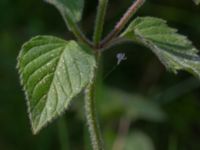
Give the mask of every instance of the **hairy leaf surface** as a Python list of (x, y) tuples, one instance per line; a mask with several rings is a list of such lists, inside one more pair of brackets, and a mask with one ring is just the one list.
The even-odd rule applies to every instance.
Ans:
[[(70, 22), (75, 22), (75, 23), (80, 21), (81, 20), (84, 6), (84, 0), (44, 0), (47, 2), (55, 6), (60, 12), (67, 24), (70, 24), (72, 23)], [(70, 30), (70, 26), (68, 25), (68, 26)]]
[(200, 59), (197, 54), (198, 51), (186, 37), (177, 33), (177, 30), (169, 27), (164, 20), (158, 18), (150, 17), (139, 17), (133, 21), (127, 29), (121, 36), (130, 40), (132, 40), (149, 48), (157, 55), (161, 62), (165, 65), (167, 69), (176, 73), (178, 69), (179, 70), (185, 70), (191, 73), (200, 78)]
[(32, 127), (34, 133), (36, 133), (49, 122), (54, 118), (58, 116), (68, 107), (70, 102), (72, 98), (82, 91), (83, 88), (90, 82), (93, 77), (93, 71), (95, 67), (95, 58), (91, 52), (91, 49), (84, 45), (78, 43), (74, 41), (65, 41), (61, 39), (55, 37), (49, 36), (38, 36), (25, 43), (23, 46), (18, 59), (18, 67), (22, 84), (24, 88), (27, 98), (28, 109)]

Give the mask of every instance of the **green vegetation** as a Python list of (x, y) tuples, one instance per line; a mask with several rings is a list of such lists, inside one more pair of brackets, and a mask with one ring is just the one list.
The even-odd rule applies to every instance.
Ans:
[[(12, 61), (17, 55), (17, 48), (12, 40), (15, 33), (10, 30), (13, 26), (5, 26), (7, 20), (10, 25), (11, 21), (7, 17), (2, 25), (6, 30), (0, 32), (1, 44), (1, 49), (16, 49), (14, 54), (2, 50), (2, 82), (1, 97), (11, 101), (3, 102), (0, 108), (0, 120), (2, 120), (0, 139), (0, 149), (61, 149), (65, 150), (72, 149), (101, 150), (105, 149), (122, 150), (152, 150), (156, 149), (171, 150), (185, 149), (198, 150), (200, 147), (197, 135), (193, 131), (198, 133), (199, 113), (198, 95), (194, 90), (200, 86), (198, 79), (200, 75), (200, 60), (197, 49), (185, 34), (191, 36), (197, 46), (199, 31), (197, 12), (189, 11), (180, 4), (177, 8), (153, 1), (136, 0), (132, 2), (113, 2), (106, 0), (99, 0), (93, 31), (90, 17), (87, 21), (88, 14), (94, 11), (94, 2), (87, 3), (83, 0), (45, 0), (59, 10), (69, 30), (77, 38), (72, 40), (69, 32), (64, 33), (67, 37), (63, 37), (64, 27), (53, 9), (51, 15), (47, 15), (47, 27), (43, 25), (45, 21), (38, 20), (36, 15), (30, 11), (29, 17), (30, 21), (30, 28), (25, 32), (30, 34), (16, 39), (15, 43), (20, 39), (20, 43), (29, 37), (34, 36), (22, 46), (18, 59), (17, 69), (25, 94), (29, 117), (33, 133), (38, 135), (31, 135), (27, 126), (24, 103), (12, 100), (24, 99), (19, 91), (20, 87), (12, 81), (17, 81), (17, 75), (9, 70), (9, 63), (16, 64)], [(162, 63), (170, 71), (178, 74), (178, 70), (184, 70), (194, 75), (197, 79), (188, 77), (187, 73), (181, 72), (178, 78), (168, 73), (163, 73)], [(132, 4), (113, 28), (116, 19), (111, 20), (106, 18), (108, 13), (108, 18), (120, 14), (128, 5)], [(42, 4), (37, 11), (45, 16), (44, 12), (49, 9), (48, 5)], [(180, 21), (180, 31), (167, 24), (175, 23), (176, 19)], [(191, 2), (184, 6), (198, 10), (200, 9)], [(13, 6), (9, 1), (2, 1), (0, 6)], [(121, 4), (122, 9), (107, 9), (107, 7), (113, 6)], [(86, 35), (82, 30), (81, 25), (87, 29)], [(154, 12), (153, 8), (158, 8), (160, 13)], [(39, 133), (46, 125), (51, 126)], [(126, 70), (122, 69), (125, 64), (129, 66)], [(55, 36), (46, 35), (53, 31)], [(188, 30), (182, 34), (185, 25)], [(22, 35), (22, 30), (14, 36)], [(169, 19), (169, 23), (160, 18)], [(10, 104), (14, 109), (8, 110)], [(12, 94), (6, 93), (7, 88)], [(22, 148), (19, 143), (25, 143)], [(151, 51), (158, 57), (152, 56)], [(200, 1), (193, 1), (198, 5)], [(58, 29), (61, 33), (55, 33)], [(22, 133), (20, 138), (18, 131)], [(195, 28), (193, 32), (188, 31)], [(120, 91), (119, 87), (125, 89)], [(26, 2), (32, 4), (36, 2)]]

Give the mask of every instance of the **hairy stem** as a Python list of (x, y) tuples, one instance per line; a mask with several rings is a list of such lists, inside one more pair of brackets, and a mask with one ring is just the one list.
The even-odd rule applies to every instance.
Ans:
[[(103, 143), (100, 130), (99, 125), (97, 118), (95, 103), (95, 91), (96, 77), (94, 77), (93, 81), (88, 85), (85, 91), (85, 112), (88, 126), (93, 150), (103, 150)], [(96, 68), (95, 75), (97, 74), (97, 70)], [(98, 57), (100, 57), (99, 55)]]
[(98, 45), (101, 39), (102, 35), (104, 22), (105, 18), (106, 10), (108, 2), (108, 0), (99, 0), (98, 10), (97, 13), (95, 27), (94, 31), (93, 40), (95, 46), (98, 47)]
[(144, 0), (138, 0), (134, 1), (134, 2), (126, 12), (120, 20), (116, 25), (114, 29), (109, 33), (101, 43), (100, 46), (101, 48), (107, 45), (111, 40), (117, 36), (129, 21), (131, 18), (143, 4), (146, 1)]

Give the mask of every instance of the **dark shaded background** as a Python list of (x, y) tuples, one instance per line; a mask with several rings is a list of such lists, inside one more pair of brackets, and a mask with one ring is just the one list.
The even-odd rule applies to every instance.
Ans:
[[(152, 150), (152, 143), (156, 150), (200, 150), (200, 96), (199, 92), (200, 88), (200, 83), (190, 75), (184, 72), (180, 72), (177, 76), (171, 73), (167, 72), (163, 66), (153, 54), (150, 50), (130, 43), (126, 43), (113, 48), (105, 52), (103, 56), (103, 75), (107, 74), (116, 64), (116, 54), (120, 52), (125, 52), (128, 59), (120, 64), (113, 72), (103, 80), (103, 86), (100, 84), (98, 100), (100, 121), (104, 132), (105, 146), (110, 150), (113, 144), (117, 142), (116, 138), (125, 135), (123, 142), (127, 146), (126, 150), (141, 150), (134, 147), (134, 141), (140, 145), (149, 145), (142, 150)], [(85, 122), (83, 119), (82, 98), (77, 98), (64, 116), (56, 120), (38, 135), (34, 136), (31, 133), (29, 122), (26, 111), (25, 99), (20, 85), (16, 68), (16, 58), (22, 44), (33, 36), (38, 35), (53, 35), (68, 39), (74, 38), (72, 34), (67, 31), (65, 25), (56, 9), (40, 0), (0, 0), (0, 150), (56, 150), (60, 149), (65, 150), (90, 150)], [(178, 28), (180, 33), (187, 35), (194, 43), (200, 49), (200, 6), (195, 6), (191, 0), (148, 0), (138, 13), (141, 16), (156, 16), (167, 20), (171, 26)], [(110, 0), (108, 12), (106, 20), (106, 26), (104, 36), (114, 26), (116, 22), (131, 3), (132, 0)], [(92, 35), (96, 10), (97, 0), (86, 0), (83, 22), (80, 24), (89, 37)], [(120, 107), (124, 100), (128, 103), (131, 101), (131, 107)]]

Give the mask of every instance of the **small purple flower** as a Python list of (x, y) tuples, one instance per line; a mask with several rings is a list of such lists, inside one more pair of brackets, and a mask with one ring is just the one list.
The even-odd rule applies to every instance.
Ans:
[(127, 58), (125, 54), (126, 53), (119, 53), (116, 55), (117, 61), (117, 65), (119, 65), (122, 61), (127, 60)]

